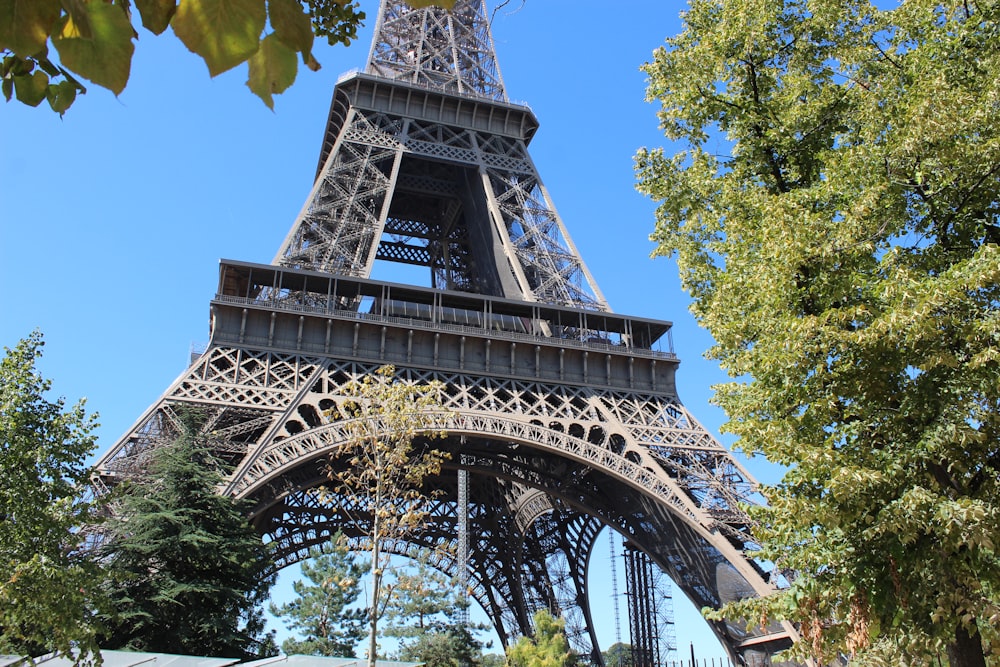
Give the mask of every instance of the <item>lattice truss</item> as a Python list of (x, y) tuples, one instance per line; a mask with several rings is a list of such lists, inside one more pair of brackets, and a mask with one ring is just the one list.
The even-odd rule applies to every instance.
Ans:
[(379, 114), (364, 114), (355, 112), (350, 114), (343, 138), (329, 157), (321, 175), (314, 186), (310, 198), (278, 253), (275, 263), (353, 276), (367, 277), (371, 271), (372, 248), (384, 223), (386, 198), (390, 187), (392, 170), (398, 162), (402, 146), (398, 138), (402, 121)]
[(626, 593), (631, 603), (629, 607), (629, 620), (633, 667), (658, 667), (667, 665), (672, 653), (677, 651), (671, 588), (669, 581), (662, 571), (646, 554), (625, 544), (623, 552), (625, 565)]
[[(677, 521), (720, 531), (746, 549), (752, 549), (739, 503), (750, 500), (753, 484), (721, 447), (671, 395), (644, 395), (528, 380), (409, 368), (400, 370), (403, 381), (414, 383), (442, 382), (456, 464), (474, 471), (475, 487), (472, 492), (470, 562), (472, 594), (491, 615), (500, 635), (512, 638), (529, 630), (531, 612), (544, 607), (563, 614), (575, 649), (587, 655), (596, 651), (586, 585), (586, 567), (598, 530), (606, 523), (635, 534), (628, 522), (644, 521), (632, 507), (598, 507), (587, 514), (559, 497), (577, 497), (583, 487), (598, 498), (603, 492), (593, 484), (603, 477), (614, 477), (638, 488), (654, 502), (670, 508)], [(345, 436), (337, 424), (323, 416), (346, 399), (344, 385), (374, 371), (377, 365), (214, 345), (184, 374), (123, 441), (97, 464), (107, 480), (141, 471), (152, 448), (166, 444), (177, 435), (176, 405), (200, 406), (207, 416), (202, 431), (231, 472), (226, 492), (258, 501), (257, 524), (274, 546), (278, 567), (303, 559), (309, 548), (359, 517), (341, 503), (323, 503), (309, 491), (324, 481), (323, 464)], [(412, 546), (396, 545), (399, 554), (416, 547), (456, 554), (457, 526), (454, 481), (437, 482), (448, 491), (435, 509), (427, 534)], [(467, 452), (457, 445), (458, 434), (467, 434), (473, 442)], [(711, 582), (688, 581), (688, 588), (712, 586)], [(455, 575), (453, 557), (441, 567)], [(683, 567), (670, 573), (683, 577)]]
[(484, 97), (499, 101), (506, 101), (506, 95), (496, 59), (483, 0), (458, 0), (450, 13), (439, 8), (411, 9), (405, 2), (389, 1), (381, 3), (375, 36), (366, 69), (368, 73), (461, 94)]
[(570, 246), (567, 233), (546, 194), (536, 173), (522, 173), (489, 168), (490, 187), (494, 195), (515, 255), (514, 262), (521, 267), (531, 292), (539, 301), (562, 305), (572, 305), (604, 310), (608, 308), (595, 285), (589, 279), (581, 258)]
[[(607, 310), (606, 302), (582, 261), (541, 182), (522, 140), (436, 123), (425, 122), (352, 108), (308, 201), (276, 257), (275, 264), (368, 278), (375, 258), (430, 267), (433, 286), (499, 295), (489, 276), (491, 271), (511, 274), (521, 293), (502, 295), (562, 305)], [(488, 224), (487, 234), (495, 234), (507, 257), (496, 257), (493, 246), (474, 248), (469, 240), (469, 226)], [(470, 202), (470, 179), (481, 179), (484, 201)], [(489, 210), (490, 220), (487, 224), (473, 219), (473, 210)]]

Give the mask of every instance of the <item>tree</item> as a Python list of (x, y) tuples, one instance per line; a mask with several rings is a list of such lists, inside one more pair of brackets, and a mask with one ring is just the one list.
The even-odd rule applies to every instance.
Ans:
[(630, 667), (634, 664), (633, 655), (633, 649), (631, 645), (617, 642), (603, 652), (604, 664), (608, 667)]
[(522, 637), (513, 645), (507, 648), (508, 663), (513, 667), (568, 667), (572, 660), (572, 654), (564, 631), (565, 623), (563, 619), (553, 617), (547, 610), (540, 610), (532, 617), (535, 630), (533, 637)]
[(401, 639), (400, 660), (424, 662), (428, 667), (447, 667), (479, 664), (483, 645), (474, 634), (486, 629), (485, 625), (467, 622), (466, 615), (470, 602), (459, 588), (459, 583), (432, 567), (426, 558), (420, 558), (405, 570), (397, 571), (385, 613), (388, 624), (383, 634)]
[(426, 632), (446, 629), (469, 604), (456, 589), (457, 583), (447, 576), (432, 568), (425, 556), (413, 562), (405, 569), (397, 569), (386, 609), (387, 624), (385, 635), (401, 638), (416, 637)]
[(326, 494), (337, 494), (347, 505), (358, 509), (357, 528), (366, 534), (371, 550), (371, 581), (368, 612), (369, 632), (368, 663), (373, 667), (377, 656), (378, 624), (391, 598), (391, 591), (383, 590), (384, 578), (391, 559), (383, 547), (391, 541), (401, 540), (420, 530), (429, 514), (428, 505), (431, 496), (422, 488), (426, 479), (439, 473), (448, 454), (430, 447), (431, 439), (445, 436), (439, 425), (442, 420), (439, 384), (420, 385), (395, 381), (395, 367), (387, 365), (346, 388), (349, 400), (327, 415), (331, 420), (342, 421), (348, 439), (331, 459), (328, 473), (331, 485)]
[(480, 667), (506, 667), (506, 659), (504, 655), (499, 653), (486, 653), (481, 656), (479, 663)]
[[(270, 108), (275, 107), (271, 95), (285, 91), (295, 81), (298, 56), (311, 71), (321, 67), (312, 54), (313, 36), (326, 37), (330, 44), (350, 44), (365, 16), (354, 0), (255, 0), (133, 0), (142, 27), (155, 35), (162, 35), (169, 26), (186, 47), (204, 60), (212, 77), (245, 62), (248, 66), (247, 86)], [(88, 92), (78, 78), (86, 79), (119, 95), (126, 88), (138, 34), (131, 0), (0, 0), (0, 77), (7, 102), (15, 95), (20, 102), (36, 107), (45, 99), (53, 111), (63, 114), (76, 99), (77, 94)], [(413, 6), (437, 5), (451, 9), (455, 0), (410, 0)]]
[(714, 616), (751, 618), (755, 625), (782, 618), (798, 623), (804, 638), (796, 650), (823, 664), (840, 653), (923, 665), (945, 649), (952, 667), (985, 664), (984, 641), (995, 649), (1000, 612), (1000, 571), (995, 542), (1000, 530), (1000, 198), (1000, 117), (995, 110), (1000, 91), (1000, 7), (994, 2), (909, 0), (885, 12), (859, 0), (797, 1), (693, 0), (682, 31), (645, 66), (651, 99), (661, 102), (660, 125), (683, 149), (671, 158), (659, 150), (638, 153), (640, 189), (659, 201), (654, 239), (660, 255), (675, 255), (695, 315), (718, 342), (709, 352), (737, 381), (717, 387), (716, 401), (725, 409), (740, 448), (789, 467), (781, 484), (764, 489), (769, 506), (753, 510), (762, 557), (795, 578), (782, 594), (729, 606)]
[(342, 535), (338, 534), (328, 542), (309, 551), (310, 560), (303, 563), (301, 567), (304, 579), (292, 583), (298, 599), (280, 606), (271, 605), (271, 612), (278, 617), (286, 617), (288, 627), (304, 636), (303, 640), (288, 638), (282, 644), (282, 649), (286, 655), (297, 654), (348, 657), (354, 657), (356, 645), (364, 635), (365, 610), (349, 608), (360, 595), (362, 578), (368, 568), (358, 563), (343, 542)]
[(414, 640), (403, 645), (399, 654), (399, 660), (423, 663), (427, 667), (471, 667), (480, 664), (482, 644), (477, 641), (469, 629), (458, 624), (441, 631), (431, 631), (418, 635)]
[(96, 415), (86, 414), (84, 400), (67, 409), (63, 397), (51, 402), (45, 397), (52, 385), (34, 368), (44, 345), (42, 335), (36, 331), (12, 348), (6, 348), (0, 371), (0, 565), (0, 654), (37, 655), (48, 652), (75, 657), (76, 663), (85, 662), (97, 648), (94, 615), (100, 600), (98, 585), (103, 574), (84, 548), (85, 535), (79, 528), (95, 524), (97, 505), (83, 496), (91, 471), (84, 463), (95, 447)]
[(267, 549), (248, 522), (248, 503), (217, 494), (216, 490), (222, 478), (200, 429), (204, 417), (192, 409), (176, 413), (181, 432), (171, 445), (153, 450), (147, 473), (124, 489), (114, 532), (109, 537), (104, 553), (116, 581), (109, 592), (115, 611), (107, 619), (109, 630), (101, 645), (106, 648), (243, 658), (264, 657), (273, 647), (273, 638), (263, 632), (262, 606), (274, 580)]

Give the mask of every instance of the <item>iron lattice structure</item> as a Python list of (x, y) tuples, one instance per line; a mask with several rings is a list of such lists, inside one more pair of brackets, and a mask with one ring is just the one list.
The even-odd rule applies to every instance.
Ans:
[[(613, 314), (574, 246), (527, 152), (538, 123), (529, 108), (508, 103), (481, 0), (458, 0), (452, 13), (383, 0), (367, 69), (341, 78), (334, 91), (314, 188), (271, 265), (222, 261), (208, 348), (97, 463), (103, 483), (142, 473), (152, 451), (175, 438), (179, 405), (204, 412), (203, 432), (229, 469), (226, 493), (256, 501), (252, 522), (275, 548), (276, 568), (295, 563), (340, 528), (362, 549), (365, 517), (335, 497), (324, 503), (310, 490), (325, 481), (324, 469), (350, 431), (324, 415), (345, 401), (345, 386), (387, 363), (394, 364), (403, 383), (443, 382), (447, 438), (434, 444), (453, 453), (448, 467), (429, 483), (439, 491), (429, 524), (410, 539), (388, 546), (397, 554), (431, 553), (434, 564), (449, 575), (462, 574), (504, 643), (531, 631), (532, 612), (545, 607), (565, 617), (572, 647), (601, 665), (588, 591), (587, 566), (600, 530), (610, 526), (700, 607), (717, 607), (729, 600), (773, 590), (753, 556), (755, 548), (740, 503), (753, 501), (756, 482), (680, 403), (673, 380), (678, 363), (671, 350), (655, 351), (670, 323)], [(758, 657), (788, 645), (795, 631), (785, 626), (754, 635), (737, 623), (716, 622), (712, 627), (735, 659)], [(430, 287), (405, 286), (371, 279), (375, 259), (422, 266), (429, 270)], [(644, 609), (637, 591), (629, 596), (632, 617)]]
[(656, 667), (666, 665), (677, 647), (675, 638), (671, 587), (665, 575), (645, 553), (626, 544), (623, 549), (626, 575), (626, 594), (629, 600), (632, 667)]

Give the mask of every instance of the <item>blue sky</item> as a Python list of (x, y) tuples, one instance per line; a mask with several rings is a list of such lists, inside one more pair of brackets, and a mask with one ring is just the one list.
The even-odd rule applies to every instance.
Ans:
[[(361, 1), (370, 18), (358, 41), (348, 49), (318, 44), (314, 53), (324, 67), (317, 73), (301, 71), (294, 87), (276, 98), (273, 113), (247, 90), (242, 66), (211, 80), (203, 63), (170, 34), (158, 37), (141, 30), (128, 87), (119, 98), (93, 85), (61, 119), (45, 108), (30, 109), (16, 102), (0, 105), (0, 344), (9, 346), (39, 327), (48, 343), (40, 366), (58, 393), (72, 402), (86, 396), (90, 410), (100, 412), (100, 451), (110, 446), (185, 368), (191, 346), (208, 342), (208, 303), (215, 290), (220, 257), (269, 263), (309, 193), (333, 86), (339, 74), (365, 64), (377, 2)], [(727, 379), (715, 364), (701, 357), (711, 338), (693, 322), (672, 261), (650, 259), (654, 204), (635, 192), (632, 158), (638, 147), (664, 145), (639, 67), (665, 39), (680, 30), (680, 3), (663, 0), (628, 0), (618, 3), (572, 0), (514, 0), (496, 14), (493, 29), (501, 69), (510, 99), (530, 104), (542, 124), (529, 151), (576, 245), (615, 312), (674, 321), (673, 341), (682, 362), (678, 383), (681, 400), (716, 435), (724, 415), (709, 403), (712, 385)], [(678, 642), (685, 654), (690, 640), (705, 657), (723, 655), (693, 609), (675, 600)], [(758, 460), (748, 466), (763, 481), (775, 481), (774, 470)], [(607, 645), (614, 641), (613, 619), (602, 623)], [(594, 607), (609, 610), (612, 606), (597, 599)]]

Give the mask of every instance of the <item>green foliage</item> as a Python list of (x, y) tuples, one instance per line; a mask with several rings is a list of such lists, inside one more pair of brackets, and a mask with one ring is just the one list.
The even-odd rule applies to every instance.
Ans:
[(383, 634), (401, 639), (399, 656), (400, 660), (424, 662), (428, 667), (445, 667), (478, 664), (483, 645), (474, 634), (488, 628), (484, 625), (465, 622), (464, 617), (470, 604), (468, 599), (459, 588), (459, 583), (430, 566), (426, 559), (419, 559), (405, 570), (397, 570), (394, 581), (386, 585), (388, 603), (385, 616), (387, 624)]
[(34, 107), (47, 99), (52, 109), (62, 115), (85, 89), (78, 76), (120, 94), (127, 85), (138, 32), (133, 24), (136, 13), (143, 28), (159, 36), (170, 26), (186, 47), (204, 60), (212, 77), (248, 61), (248, 88), (273, 109), (272, 95), (286, 90), (295, 80), (298, 56), (311, 71), (320, 67), (312, 54), (313, 30), (333, 44), (348, 44), (357, 37), (357, 29), (366, 17), (353, 0), (133, 0), (110, 2), (103, 0), (0, 0), (0, 76), (4, 96)]
[(387, 585), (388, 602), (386, 610), (387, 625), (385, 635), (403, 638), (417, 637), (426, 632), (443, 630), (450, 626), (458, 615), (467, 607), (468, 603), (456, 589), (457, 584), (451, 578), (432, 568), (425, 558), (412, 563), (405, 569), (396, 570), (394, 581)]
[(101, 601), (98, 588), (102, 573), (96, 564), (82, 550), (84, 537), (79, 528), (95, 523), (95, 505), (81, 496), (89, 481), (90, 469), (83, 464), (94, 448), (95, 415), (86, 415), (83, 401), (68, 409), (63, 398), (51, 401), (44, 397), (52, 385), (34, 369), (45, 342), (37, 331), (11, 349), (6, 347), (0, 370), (0, 558), (0, 654), (37, 655), (48, 652), (69, 655), (72, 648), (77, 662), (84, 662), (96, 651), (95, 605)]
[(348, 608), (360, 597), (361, 579), (368, 569), (365, 565), (359, 564), (349, 552), (343, 542), (342, 535), (338, 534), (329, 542), (311, 549), (309, 554), (310, 560), (301, 564), (303, 579), (292, 583), (297, 599), (280, 606), (271, 605), (271, 613), (279, 617), (285, 617), (287, 626), (302, 635), (304, 639), (287, 638), (282, 644), (282, 650), (287, 656), (296, 654), (347, 657), (354, 657), (356, 645), (364, 635), (364, 622), (367, 617), (365, 610)]
[(428, 505), (433, 494), (428, 494), (423, 487), (425, 479), (438, 474), (448, 455), (429, 446), (432, 439), (445, 436), (439, 425), (444, 415), (439, 398), (440, 384), (419, 385), (396, 381), (394, 366), (388, 365), (346, 388), (348, 400), (326, 416), (332, 420), (342, 420), (348, 437), (331, 459), (328, 472), (332, 488), (322, 491), (323, 495), (335, 494), (360, 510), (364, 517), (356, 528), (365, 533), (371, 546), (371, 582), (368, 614), (369, 628), (368, 662), (373, 667), (377, 654), (378, 624), (392, 598), (383, 588), (384, 577), (390, 565), (389, 554), (382, 549), (387, 542), (403, 539), (421, 529), (429, 514)]
[(535, 631), (533, 637), (522, 637), (513, 645), (507, 648), (507, 663), (513, 667), (568, 667), (572, 661), (572, 654), (564, 631), (565, 623), (563, 619), (553, 617), (547, 610), (540, 610), (532, 617)]
[(633, 649), (631, 645), (618, 642), (609, 647), (606, 651), (603, 652), (604, 664), (608, 667), (630, 667), (634, 664), (633, 653)]
[(487, 653), (482, 655), (479, 663), (480, 667), (504, 667), (507, 665), (505, 655), (497, 653)]
[(856, 662), (924, 664), (946, 649), (952, 666), (984, 664), (982, 637), (997, 651), (996, 629), (1000, 624), (1000, 570), (995, 539), (1000, 532), (1000, 142), (1000, 4), (911, 0), (885, 12), (858, 0), (693, 0), (683, 29), (646, 67), (650, 98), (661, 103), (661, 127), (684, 148), (671, 158), (658, 149), (637, 155), (640, 189), (660, 201), (654, 238), (662, 255), (676, 254), (684, 286), (694, 299), (692, 311), (718, 342), (709, 352), (738, 381), (718, 387), (716, 396), (742, 449), (790, 467), (781, 484), (764, 490), (770, 506), (754, 510), (762, 558), (797, 574), (790, 588), (777, 596), (734, 604), (714, 616), (745, 617), (756, 625), (783, 618), (799, 624), (805, 640), (795, 650), (821, 663), (841, 652), (856, 655)]
[(431, 631), (418, 635), (414, 641), (408, 642), (401, 647), (399, 659), (404, 661), (421, 662), (427, 667), (472, 667), (481, 664), (481, 644), (467, 628), (456, 625), (442, 631)]
[(106, 648), (248, 659), (267, 655), (273, 646), (271, 637), (263, 634), (262, 606), (275, 577), (270, 572), (269, 552), (247, 521), (248, 503), (215, 493), (222, 477), (200, 430), (201, 417), (192, 410), (177, 414), (182, 430), (173, 444), (153, 450), (147, 474), (126, 487), (104, 555), (116, 580), (109, 593), (115, 611), (107, 620), (109, 630), (101, 645)]

